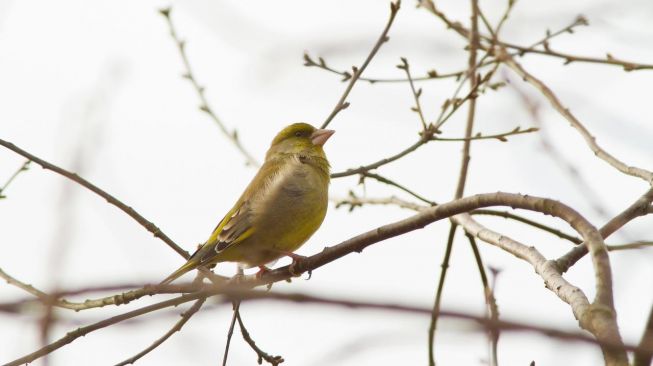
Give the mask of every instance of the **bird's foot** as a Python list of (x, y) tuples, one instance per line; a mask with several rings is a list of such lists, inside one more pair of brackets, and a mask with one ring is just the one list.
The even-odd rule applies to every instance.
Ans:
[[(304, 256), (288, 252), (290, 253), (285, 253), (285, 255), (291, 258), (292, 262), (289, 267), (289, 271), (291, 275), (296, 277), (301, 275), (304, 272), (300, 271), (296, 271), (296, 266), (308, 257)], [(309, 280), (311, 275), (311, 271), (309, 271)]]
[(256, 279), (261, 279), (264, 274), (271, 271), (271, 270), (264, 266), (258, 266), (259, 270), (255, 275)]

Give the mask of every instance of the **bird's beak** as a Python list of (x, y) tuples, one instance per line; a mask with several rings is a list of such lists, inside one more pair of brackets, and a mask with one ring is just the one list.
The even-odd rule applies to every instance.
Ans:
[(326, 142), (335, 132), (334, 130), (322, 129), (318, 129), (314, 131), (310, 137), (313, 144), (317, 146), (323, 146)]

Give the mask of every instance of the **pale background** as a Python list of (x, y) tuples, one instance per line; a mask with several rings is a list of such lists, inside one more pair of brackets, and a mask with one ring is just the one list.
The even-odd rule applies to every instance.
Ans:
[[(0, 136), (47, 160), (77, 172), (137, 210), (188, 251), (204, 240), (255, 172), (198, 107), (198, 98), (188, 82), (180, 77), (183, 70), (179, 54), (157, 9), (171, 4), (163, 1), (0, 1)], [(387, 1), (173, 1), (173, 19), (182, 38), (186, 39), (188, 56), (213, 108), (229, 127), (236, 127), (245, 146), (260, 160), (275, 132), (292, 121), (305, 121), (320, 125), (345, 88), (336, 76), (301, 64), (305, 49), (340, 70), (361, 63), (386, 22), (389, 7)], [(46, 290), (56, 285), (67, 288), (124, 283), (157, 282), (182, 263), (179, 256), (119, 210), (66, 179), (35, 166), (12, 183), (0, 205), (0, 267), (15, 277)], [(258, 345), (269, 353), (284, 355), (286, 365), (427, 364), (427, 317), (374, 311), (358, 311), (306, 305), (256, 303), (242, 305), (243, 318)], [(544, 127), (553, 144), (592, 186), (594, 200), (578, 188), (569, 174), (543, 151), (538, 134), (515, 136), (507, 143), (488, 141), (474, 143), (466, 195), (499, 190), (551, 197), (571, 205), (599, 226), (635, 200), (647, 188), (644, 182), (621, 174), (593, 156), (578, 134), (535, 92), (506, 70), (497, 76), (506, 75), (540, 103)], [(650, 169), (653, 165), (653, 129), (650, 111), (653, 70), (626, 73), (616, 67), (586, 64), (561, 65), (560, 59), (530, 56), (523, 60), (525, 67), (548, 83), (608, 151), (630, 164)], [(350, 255), (315, 271), (312, 279), (274, 285), (276, 290), (431, 307), (449, 224), (441, 222), (404, 236), (375, 245), (359, 255)], [(503, 31), (504, 39), (526, 45), (542, 38), (546, 29), (558, 30), (582, 12), (592, 25), (552, 41), (554, 49), (601, 57), (608, 51), (620, 59), (653, 63), (653, 2), (633, 1), (520, 1)], [(340, 114), (330, 126), (338, 131), (325, 147), (335, 172), (368, 163), (399, 151), (415, 141), (419, 124), (407, 84), (370, 84), (360, 82), (350, 96), (351, 107)], [(400, 56), (408, 57), (415, 75), (434, 67), (440, 72), (456, 71), (466, 66), (465, 41), (411, 1), (405, 1), (386, 44), (365, 74), (371, 77), (402, 77), (404, 72), (395, 68)], [(547, 290), (530, 266), (485, 243), (479, 243), (485, 264), (502, 269), (495, 292), (502, 318), (574, 330), (578, 328), (569, 307)], [(182, 309), (176, 309), (91, 333), (51, 355), (51, 365), (111, 365), (143, 349), (173, 325)], [(207, 306), (171, 339), (136, 364), (143, 365), (214, 365), (220, 362), (231, 312), (229, 306)], [(652, 300), (653, 250), (612, 254), (618, 321), (626, 343), (638, 342)], [(431, 143), (407, 158), (382, 168), (380, 172), (439, 202), (451, 200), (457, 179), (461, 143)], [(531, 335), (503, 333), (498, 347), (501, 365), (555, 364), (594, 365), (602, 361), (598, 348)], [(360, 233), (413, 213), (391, 207), (372, 207), (349, 211), (331, 207), (323, 226), (298, 253), (308, 255)], [(468, 243), (458, 233), (442, 308), (483, 314), (483, 292)], [(442, 320), (438, 334), (437, 359), (441, 365), (480, 365), (487, 357), (486, 337), (466, 324)], [(493, 133), (535, 125), (512, 88), (506, 88), (478, 100), (476, 131)], [(16, 317), (0, 313), (0, 362), (6, 362), (39, 348), (37, 314)], [(565, 252), (570, 244), (501, 219), (482, 218), (483, 222), (554, 257)], [(52, 332), (53, 341), (75, 327), (164, 298), (160, 296), (126, 306), (77, 313), (60, 311), (62, 321)], [(431, 121), (456, 85), (452, 80), (422, 82), (424, 110)], [(350, 189), (371, 197), (403, 195), (371, 180), (362, 188), (354, 177), (333, 181), (331, 196), (344, 197)], [(652, 238), (650, 217), (629, 223), (624, 235), (615, 235), (608, 243)], [(567, 277), (592, 297), (594, 282), (589, 261), (585, 259), (571, 270)], [(255, 365), (256, 357), (236, 332), (229, 365)], [(25, 160), (0, 148), (0, 184)], [(468, 22), (468, 1), (437, 2), (452, 18)], [(462, 136), (465, 107), (447, 125), (444, 136)], [(493, 21), (503, 12), (506, 1), (481, 1), (482, 8)], [(23, 298), (23, 292), (4, 284), (0, 288), (2, 302)], [(557, 220), (531, 215), (543, 221), (571, 231)], [(232, 275), (234, 267), (226, 264), (219, 272)]]

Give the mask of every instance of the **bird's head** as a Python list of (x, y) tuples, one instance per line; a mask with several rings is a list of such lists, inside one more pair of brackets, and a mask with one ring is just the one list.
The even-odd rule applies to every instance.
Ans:
[(286, 127), (280, 132), (276, 136), (273, 140), (267, 154), (266, 159), (279, 154), (300, 154), (317, 155), (324, 158), (324, 152), (322, 147), (335, 131), (334, 130), (318, 129), (307, 123), (295, 123)]

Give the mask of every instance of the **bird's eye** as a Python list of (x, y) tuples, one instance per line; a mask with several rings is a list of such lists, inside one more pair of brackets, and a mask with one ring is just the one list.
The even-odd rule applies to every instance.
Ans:
[(298, 131), (293, 134), (297, 137), (301, 137), (302, 136), (302, 132), (300, 131)]

